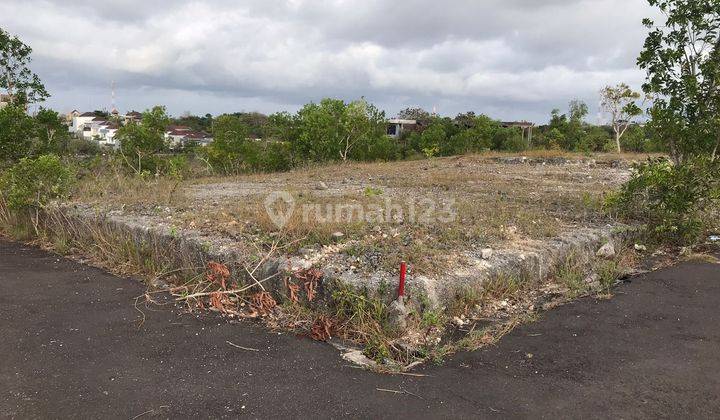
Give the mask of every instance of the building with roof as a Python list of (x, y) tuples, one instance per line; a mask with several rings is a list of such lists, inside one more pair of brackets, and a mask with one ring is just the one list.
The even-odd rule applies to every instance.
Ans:
[[(75, 110), (71, 114), (71, 123), (69, 128), (70, 132), (74, 134), (79, 137), (86, 137), (84, 132), (89, 131), (89, 126), (98, 116), (93, 112), (88, 112), (80, 113)], [(85, 130), (87, 126), (88, 130)]]
[(416, 130), (418, 127), (418, 123), (416, 120), (402, 119), (389, 119), (387, 122), (387, 135), (394, 138), (399, 138), (403, 132)]
[(12, 99), (12, 96), (8, 94), (0, 94), (0, 109), (1, 109), (10, 104)]
[(190, 143), (196, 143), (202, 146), (205, 146), (212, 142), (212, 137), (207, 133), (191, 129), (190, 127), (177, 125), (169, 125), (165, 134), (165, 140), (169, 147), (175, 149), (180, 148)]
[(522, 139), (527, 143), (528, 147), (532, 145), (533, 132), (533, 128), (536, 127), (534, 123), (522, 120), (524, 121), (506, 122), (502, 122), (501, 126), (505, 128), (520, 128), (522, 133)]
[(124, 124), (133, 123), (139, 123), (142, 119), (142, 113), (133, 110), (128, 112), (122, 117), (124, 121)]

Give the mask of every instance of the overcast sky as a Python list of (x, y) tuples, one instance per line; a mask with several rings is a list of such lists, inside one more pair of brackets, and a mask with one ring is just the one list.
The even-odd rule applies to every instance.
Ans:
[(420, 106), (447, 116), (470, 110), (499, 119), (525, 119), (543, 123), (553, 108), (566, 109), (569, 99), (583, 98), (593, 110), (590, 120), (597, 120), (598, 90), (608, 83), (625, 82), (639, 89), (645, 75), (634, 66), (646, 33), (640, 20), (655, 14), (643, 0), (235, 0), (186, 1), (182, 0), (1, 0), (0, 5), (0, 26), (19, 37), (34, 49), (33, 70), (41, 76), (52, 95), (47, 105), (61, 111), (111, 108), (111, 81), (116, 81), (117, 107), (122, 111), (164, 104), (175, 116), (187, 111), (198, 114), (243, 111), (296, 111), (302, 104), (329, 96), (349, 100), (363, 96), (387, 111), (389, 117), (408, 106)]

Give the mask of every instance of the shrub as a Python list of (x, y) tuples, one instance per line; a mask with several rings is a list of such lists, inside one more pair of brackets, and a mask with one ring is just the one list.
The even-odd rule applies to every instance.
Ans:
[(178, 180), (186, 179), (191, 172), (189, 162), (186, 156), (182, 155), (177, 155), (167, 159), (165, 163), (166, 167), (165, 173), (172, 178)]
[(9, 208), (15, 209), (44, 207), (51, 199), (67, 197), (75, 178), (72, 170), (61, 162), (57, 155), (43, 155), (36, 158), (24, 158), (10, 168), (0, 179), (0, 185), (3, 197)]
[(27, 154), (31, 144), (31, 139), (34, 128), (32, 117), (31, 119), (22, 107), (12, 106), (6, 106), (0, 109), (0, 163), (5, 162), (14, 162)]
[(286, 171), (292, 168), (293, 164), (291, 147), (287, 142), (267, 141), (249, 141), (242, 146), (242, 153), (245, 169), (255, 172), (275, 172)]
[(665, 159), (651, 159), (635, 167), (635, 172), (629, 181), (616, 193), (612, 194), (607, 198), (606, 205), (620, 216), (630, 220), (644, 221), (647, 225), (647, 232), (654, 240), (679, 245), (693, 243), (707, 230), (714, 227), (709, 224), (714, 222), (713, 212), (717, 211), (720, 200), (720, 163), (706, 158), (695, 158), (680, 165), (675, 165)]
[(74, 138), (72, 138), (67, 141), (66, 151), (69, 155), (78, 156), (76, 155), (94, 156), (100, 154), (101, 150), (99, 145), (96, 141)]

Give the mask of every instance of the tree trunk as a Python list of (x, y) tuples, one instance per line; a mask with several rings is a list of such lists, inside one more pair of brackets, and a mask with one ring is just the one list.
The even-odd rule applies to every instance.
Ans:
[(620, 132), (616, 129), (614, 129), (615, 139), (617, 150), (618, 154), (622, 153), (620, 141)]

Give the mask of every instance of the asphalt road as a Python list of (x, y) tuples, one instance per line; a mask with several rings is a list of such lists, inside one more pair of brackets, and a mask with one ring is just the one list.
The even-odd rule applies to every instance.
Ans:
[[(135, 298), (144, 292), (142, 285), (25, 246), (0, 241), (0, 418), (49, 418), (251, 417), (474, 418), (580, 418), (718, 418), (720, 414), (720, 265), (687, 264), (638, 278), (620, 288), (616, 297), (609, 301), (583, 300), (545, 314), (539, 322), (516, 329), (495, 347), (455, 356), (442, 366), (429, 366), (418, 370), (427, 377), (385, 376), (349, 367), (332, 347), (288, 334), (272, 333), (251, 324), (229, 324), (215, 318), (184, 315), (168, 307), (145, 310), (146, 321), (138, 328), (141, 315), (134, 307)], [(246, 351), (227, 345), (227, 341), (261, 351)]]

